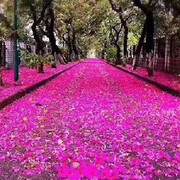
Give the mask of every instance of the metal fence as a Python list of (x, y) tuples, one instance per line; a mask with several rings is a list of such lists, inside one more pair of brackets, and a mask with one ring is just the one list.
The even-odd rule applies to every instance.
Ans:
[[(154, 69), (158, 71), (166, 71), (164, 72), (179, 74), (180, 72), (180, 36), (178, 35), (172, 35), (170, 36), (156, 39), (155, 41), (154, 58)], [(138, 61), (138, 66), (141, 66), (146, 67), (146, 57), (144, 51), (144, 45), (141, 52), (139, 63)], [(129, 64), (132, 64), (133, 59), (131, 57), (128, 61)], [(134, 48), (135, 47), (131, 48), (131, 53), (129, 53), (134, 55)]]
[[(10, 41), (4, 41), (6, 42), (0, 41), (0, 67), (5, 67), (9, 69), (15, 68), (14, 67), (14, 41), (8, 40)], [(27, 50), (32, 53), (35, 53), (36, 51), (36, 46), (34, 45), (22, 43), (18, 43), (18, 45), (19, 49), (23, 50)], [(51, 49), (47, 44), (47, 47), (45, 49), (46, 54), (51, 54)], [(25, 66), (25, 63), (22, 58), (21, 60), (21, 64), (19, 65), (24, 66)]]

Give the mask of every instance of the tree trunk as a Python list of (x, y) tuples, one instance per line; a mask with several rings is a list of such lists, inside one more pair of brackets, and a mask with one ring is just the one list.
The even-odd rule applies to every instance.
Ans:
[(106, 41), (105, 39), (103, 48), (102, 53), (102, 59), (103, 59), (107, 58), (105, 57), (107, 52), (106, 53), (108, 45), (107, 43), (107, 39)]
[[(56, 44), (56, 40), (54, 36), (54, 33), (52, 32), (50, 33), (49, 34), (49, 38), (51, 45), (52, 50), (52, 54), (55, 60), (57, 59), (58, 60), (60, 64), (65, 64), (65, 59), (63, 55), (63, 54), (60, 49)], [(61, 58), (59, 58), (60, 55)]]
[(48, 12), (47, 17), (45, 21), (47, 34), (48, 37), (51, 45), (52, 53), (52, 54), (56, 60), (56, 57), (59, 57), (60, 54), (62, 58), (61, 57), (60, 63), (62, 64), (66, 63), (65, 62), (64, 63), (65, 59), (62, 52), (59, 47), (58, 47), (56, 43), (56, 39), (54, 33), (54, 24), (55, 20), (54, 11), (52, 5), (51, 5), (48, 10)]
[(105, 50), (103, 48), (102, 53), (102, 57), (100, 58), (105, 59)]
[(124, 57), (127, 58), (128, 54), (128, 49), (127, 51), (128, 45), (128, 39), (129, 29), (127, 25), (127, 20), (125, 20), (125, 19), (122, 14), (123, 14), (123, 11), (121, 6), (117, 7), (114, 3), (113, 0), (109, 0), (110, 6), (111, 4), (112, 10), (113, 10), (119, 14), (119, 18), (121, 21), (121, 23), (124, 29)]
[(123, 43), (124, 48), (124, 52), (123, 55), (124, 53), (124, 58), (127, 58), (128, 54), (128, 49), (127, 51), (128, 45), (128, 39), (129, 29), (127, 25), (127, 21), (123, 18), (122, 13), (123, 12), (119, 12), (119, 17), (121, 21), (122, 25), (124, 29), (124, 45)]
[(4, 86), (2, 74), (2, 70), (0, 68), (0, 86)]
[(120, 46), (118, 42), (119, 42), (119, 35), (120, 31), (118, 32), (119, 31), (115, 31), (116, 33), (116, 39), (115, 44), (117, 51), (116, 64), (118, 65), (122, 65), (123, 63), (121, 59), (121, 50)]
[(68, 29), (68, 36), (67, 40), (68, 52), (68, 61), (71, 62), (73, 61), (72, 56), (73, 50), (71, 42), (72, 42), (71, 39), (71, 32), (70, 31), (72, 30)]
[(128, 38), (129, 30), (126, 24), (124, 32), (124, 57), (127, 58), (128, 56), (128, 49), (127, 51), (128, 45)]
[[(41, 36), (39, 36), (36, 28), (37, 26), (35, 22), (34, 21), (34, 25), (33, 23), (32, 29), (34, 37), (35, 40), (37, 45), (36, 48), (36, 53), (40, 55), (43, 55), (44, 54), (44, 50), (45, 44), (43, 41)], [(42, 62), (39, 66), (38, 64), (38, 73), (44, 73), (44, 65)]]
[(149, 54), (148, 52), (147, 66), (148, 75), (151, 76), (153, 76), (154, 72), (154, 67), (153, 69), (154, 66), (153, 55), (154, 54), (150, 52)]
[(133, 70), (136, 70), (137, 68), (137, 67), (139, 60), (140, 54), (144, 41), (146, 34), (146, 21), (145, 21), (143, 29), (141, 35), (138, 45), (136, 49), (134, 60), (133, 65)]
[(42, 39), (39, 35), (37, 31), (37, 25), (35, 21), (32, 26), (33, 35), (36, 43), (36, 53), (38, 54), (42, 53), (45, 46), (45, 44)]
[(121, 54), (121, 50), (119, 44), (116, 44), (117, 51), (116, 64), (118, 65), (122, 65)]
[(38, 66), (38, 73), (44, 73), (44, 64), (42, 63), (41, 62)]
[(42, 9), (37, 15), (36, 8), (31, 2), (29, 5), (28, 5), (30, 9), (33, 20), (33, 25), (31, 26), (34, 38), (36, 42), (37, 48), (36, 47), (36, 52), (37, 54), (42, 53), (43, 55), (44, 51), (45, 44), (42, 38), (44, 37), (39, 33), (39, 31), (37, 29), (38, 25), (39, 27), (41, 23), (44, 18), (46, 10), (49, 6), (51, 6), (53, 0), (47, 0), (49, 1), (45, 1), (43, 5)]
[(57, 65), (55, 61), (51, 62), (51, 68), (57, 69), (55, 68), (57, 68)]
[(146, 18), (147, 22), (147, 26), (146, 33), (147, 31), (146, 40), (146, 52), (149, 53), (153, 51), (154, 49), (154, 21), (153, 12), (151, 11), (150, 10), (147, 14), (147, 20)]
[(135, 6), (136, 6), (142, 10), (142, 11), (146, 16), (146, 52), (148, 56), (147, 65), (148, 75), (152, 76), (154, 71), (153, 61), (154, 39), (154, 21), (153, 12), (155, 7), (156, 6), (152, 5), (152, 1), (149, 1), (149, 2), (148, 6), (142, 4), (141, 1), (142, 0), (133, 0)]
[(79, 53), (77, 47), (76, 39), (76, 35), (74, 31), (73, 33), (72, 43), (72, 47), (75, 55), (75, 60), (78, 60), (79, 58)]
[(148, 55), (148, 67), (147, 65), (148, 74), (149, 76), (153, 76), (154, 72), (154, 65), (153, 67), (154, 61), (153, 63), (154, 59), (153, 55), (154, 53), (153, 54), (154, 48), (154, 21), (153, 12), (151, 11), (150, 10), (147, 14), (147, 28), (146, 32), (147, 30), (146, 43), (146, 52)]
[(67, 43), (68, 47), (68, 62), (72, 62), (73, 60), (72, 54), (73, 52), (71, 42), (70, 40), (68, 44)]

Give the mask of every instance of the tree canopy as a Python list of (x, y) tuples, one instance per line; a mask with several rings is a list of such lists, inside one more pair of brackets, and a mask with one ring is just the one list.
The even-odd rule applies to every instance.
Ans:
[[(18, 29), (19, 40), (24, 42), (37, 44), (37, 53), (43, 54), (43, 49), (48, 42), (52, 48), (52, 54), (60, 54), (67, 61), (71, 61), (85, 57), (86, 57), (90, 50), (94, 49), (97, 55), (104, 56), (109, 50), (114, 48), (113, 52), (117, 52), (117, 60), (120, 59), (127, 58), (129, 47), (144, 42), (145, 38), (147, 43), (147, 52), (150, 52), (153, 48), (152, 40), (156, 37), (160, 37), (169, 34), (174, 34), (179, 33), (180, 11), (178, 0), (171, 1), (167, 0), (158, 1), (152, 0), (19, 0), (18, 3)], [(13, 32), (13, 3), (6, 0), (1, 0), (0, 5), (0, 31), (1, 39), (6, 39), (10, 38)]]

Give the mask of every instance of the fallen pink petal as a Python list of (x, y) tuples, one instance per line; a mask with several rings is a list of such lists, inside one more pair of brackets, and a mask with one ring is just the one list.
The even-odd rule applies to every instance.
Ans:
[(8, 177), (16, 179), (19, 177), (25, 178), (46, 179), (80, 179), (84, 178), (93, 179), (153, 179), (159, 177), (169, 178), (173, 179), (180, 176), (180, 138), (179, 134), (180, 126), (180, 99), (160, 90), (154, 86), (138, 79), (109, 65), (104, 61), (96, 59), (89, 59), (80, 63), (80, 64), (64, 73), (35, 91), (16, 101), (12, 104), (0, 111), (0, 133), (1, 137), (0, 150), (0, 175), (1, 179)]
[(180, 25), (180, 4), (178, 0), (76, 0), (0, 0), (0, 180), (180, 180)]

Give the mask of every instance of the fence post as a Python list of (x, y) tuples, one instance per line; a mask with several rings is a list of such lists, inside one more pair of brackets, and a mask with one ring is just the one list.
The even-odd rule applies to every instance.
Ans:
[(158, 40), (156, 38), (154, 41), (154, 69), (156, 69), (157, 65), (157, 60), (158, 56), (157, 58), (158, 50)]
[(165, 54), (165, 58), (164, 71), (167, 72), (169, 71), (170, 59), (170, 37), (168, 34), (166, 37), (166, 41)]
[(19, 60), (18, 56), (17, 41), (18, 36), (17, 33), (18, 28), (17, 21), (17, 0), (14, 0), (14, 32), (15, 30), (14, 39), (14, 62), (15, 60), (14, 66), (15, 70), (14, 68), (14, 80), (17, 81), (19, 80)]

